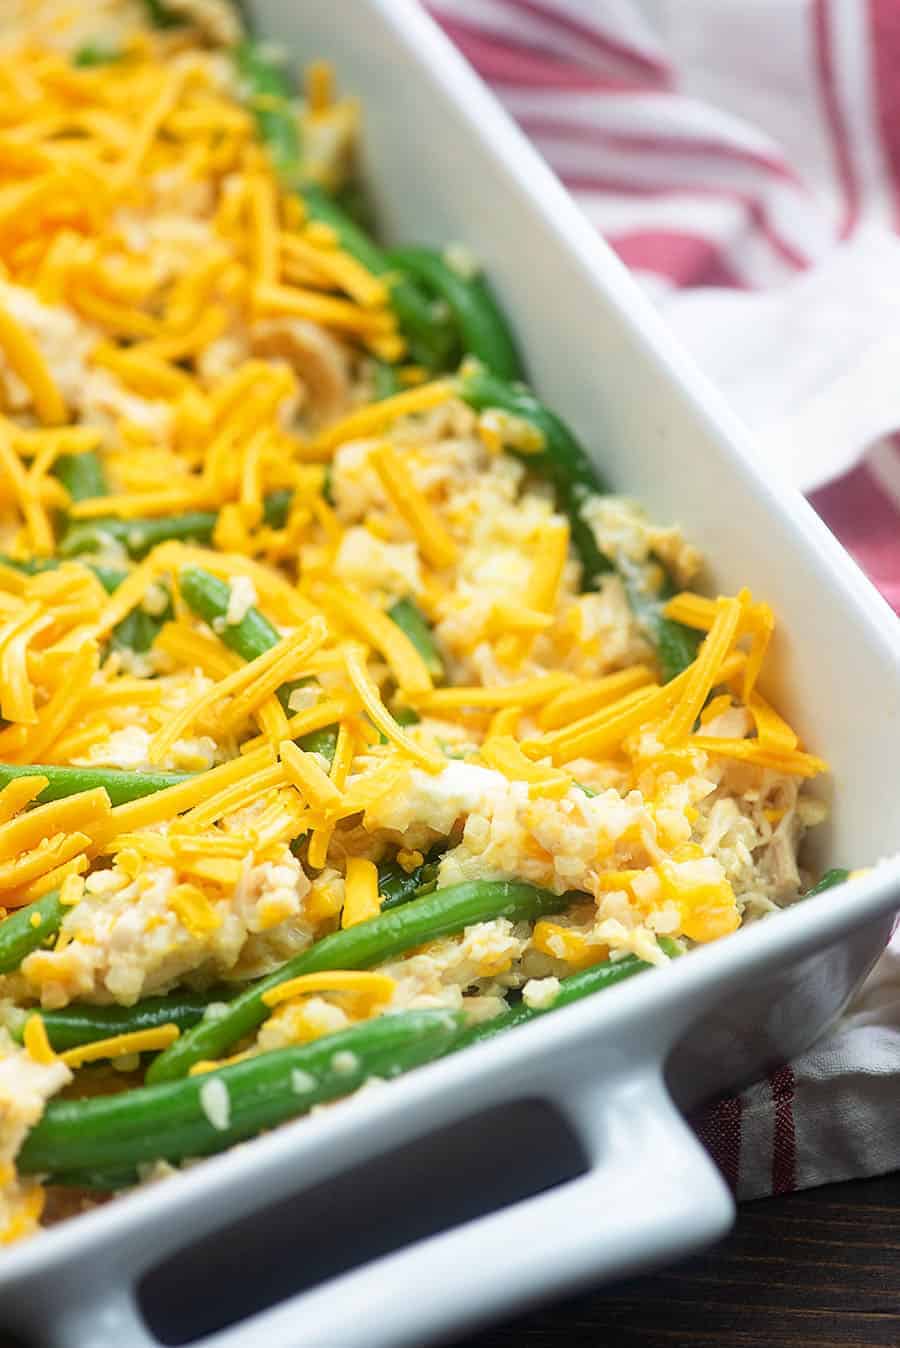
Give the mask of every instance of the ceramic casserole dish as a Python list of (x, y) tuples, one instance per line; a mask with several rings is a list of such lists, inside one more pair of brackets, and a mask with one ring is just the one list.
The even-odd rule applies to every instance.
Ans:
[(575, 427), (613, 485), (640, 498), (656, 518), (677, 520), (710, 560), (709, 591), (729, 592), (746, 583), (775, 600), (780, 624), (769, 683), (800, 734), (808, 734), (831, 764), (832, 820), (818, 831), (813, 865), (876, 866), (863, 876), (704, 948), (661, 970), (414, 1073), (381, 1092), (372, 1090), (67, 1223), (5, 1253), (0, 1266), (0, 1323), (36, 1342), (82, 1348), (200, 1343), (218, 1348), (345, 1348), (426, 1344), (573, 1286), (616, 1277), (684, 1255), (724, 1234), (733, 1218), (733, 1200), (683, 1118), (683, 1111), (755, 1077), (807, 1047), (839, 1012), (886, 945), (900, 899), (900, 800), (891, 785), (900, 750), (900, 638), (895, 617), (798, 494), (763, 478), (747, 436), (677, 347), (624, 270), (482, 85), (413, 0), (258, 0), (248, 6), (258, 30), (301, 60), (326, 57), (364, 106), (363, 158), (386, 235), (465, 242), (483, 259), (521, 338), (533, 384)]

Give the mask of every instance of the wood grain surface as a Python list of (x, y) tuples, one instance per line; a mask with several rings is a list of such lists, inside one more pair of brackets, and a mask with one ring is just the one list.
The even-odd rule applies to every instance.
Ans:
[[(662, 1272), (549, 1306), (450, 1345), (454, 1348), (869, 1348), (900, 1348), (900, 1175), (838, 1185), (741, 1206), (734, 1233), (710, 1252)], [(0, 1348), (26, 1348), (1, 1330)], [(302, 1325), (298, 1325), (296, 1348), (304, 1348)]]
[[(900, 1348), (900, 1175), (830, 1186), (742, 1206), (733, 1234), (709, 1252), (661, 1273), (567, 1300), (453, 1344), (452, 1348), (639, 1348), (853, 1348)], [(900, 1112), (891, 1126), (900, 1127)]]

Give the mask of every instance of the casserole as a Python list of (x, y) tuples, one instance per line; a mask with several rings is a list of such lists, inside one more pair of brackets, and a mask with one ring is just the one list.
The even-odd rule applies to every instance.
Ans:
[[(659, 1066), (668, 1058), (671, 1089), (686, 1104), (797, 1050), (821, 1029), (874, 959), (889, 925), (893, 871), (887, 866), (876, 876), (782, 918), (693, 958), (684, 973), (665, 970), (645, 994), (626, 988), (608, 1008), (575, 1008), (494, 1060), (491, 1046), (397, 1086), (388, 1098), (367, 1096), (330, 1115), (325, 1136), (323, 1120), (263, 1141), (156, 1192), (141, 1194), (11, 1256), (2, 1273), (10, 1322), (62, 1341), (150, 1341), (131, 1302), (136, 1276), (190, 1237), (280, 1195), (303, 1163), (308, 1184), (446, 1122), (464, 1123), (478, 1108), (524, 1097), (555, 1100), (586, 1148), (585, 1174), (511, 1212), (498, 1213), (368, 1267), (221, 1337), (221, 1342), (422, 1342), (425, 1336), (520, 1297), (601, 1271), (614, 1273), (710, 1238), (727, 1223), (730, 1207), (719, 1181), (679, 1121), (659, 1080)], [(894, 822), (878, 795), (879, 753), (858, 756), (860, 729), (842, 720), (849, 686), (871, 721), (868, 741), (889, 756), (897, 655), (892, 619), (802, 505), (779, 506), (716, 426), (718, 414), (689, 371), (681, 371), (615, 265), (600, 254), (588, 228), (426, 23), (406, 5), (355, 8), (353, 32), (316, 4), (297, 17), (259, 5), (260, 28), (292, 46), (334, 58), (347, 84), (368, 98), (373, 177), (384, 188), (384, 217), (427, 238), (463, 237), (477, 246), (525, 333), (534, 381), (580, 428), (588, 443), (606, 445), (605, 465), (615, 483), (635, 489), (660, 515), (680, 518), (718, 562), (714, 583), (726, 587), (741, 576), (778, 595), (796, 644), (780, 650), (781, 681), (811, 690), (789, 710), (802, 731), (814, 726), (839, 775), (842, 805), (830, 838), (835, 860), (857, 862), (891, 849)], [(470, 118), (482, 123), (483, 141), (467, 150), (463, 191), (449, 169), (471, 139)], [(841, 636), (840, 658), (823, 671), (814, 657), (831, 631)], [(377, 87), (385, 72), (400, 95), (393, 110), (378, 106)], [(435, 73), (408, 64), (410, 44), (420, 47)], [(410, 1285), (427, 1290), (413, 1306), (398, 1294)], [(777, 543), (771, 555), (753, 557), (761, 539)], [(531, 1239), (513, 1248), (511, 1233), (526, 1229)], [(528, 273), (535, 255), (545, 262), (540, 277)], [(143, 1298), (154, 1319), (151, 1277)], [(524, 209), (532, 186), (543, 204)], [(422, 193), (423, 164), (435, 179)], [(188, 1341), (170, 1324), (167, 1341)], [(378, 71), (370, 63), (375, 48), (384, 56)], [(377, 1309), (374, 1328), (359, 1311)], [(61, 1309), (74, 1290), (79, 1304)]]

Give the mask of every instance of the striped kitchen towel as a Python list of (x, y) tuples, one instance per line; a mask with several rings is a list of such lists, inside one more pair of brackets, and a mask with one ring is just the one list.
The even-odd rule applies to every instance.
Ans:
[[(893, 436), (900, 428), (900, 250), (900, 0), (437, 0), (428, 7), (561, 177), (595, 225), (660, 306), (672, 327), (758, 435), (760, 452), (810, 494), (816, 508), (896, 609), (900, 609), (900, 460)], [(900, 934), (839, 1024), (803, 1057), (742, 1094), (711, 1107), (696, 1126), (740, 1198), (745, 1198), (900, 1168), (896, 1105), (900, 1063)], [(812, 439), (790, 433), (802, 417), (821, 431)]]

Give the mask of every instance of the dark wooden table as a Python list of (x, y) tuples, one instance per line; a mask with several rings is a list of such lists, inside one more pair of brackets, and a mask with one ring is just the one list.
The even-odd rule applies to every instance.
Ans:
[(733, 1234), (708, 1253), (660, 1273), (567, 1300), (465, 1340), (453, 1348), (695, 1348), (900, 1348), (900, 1175), (830, 1186), (742, 1206)]
[[(900, 1348), (900, 1175), (838, 1185), (742, 1206), (734, 1232), (713, 1250), (661, 1273), (586, 1294), (526, 1315), (454, 1344), (453, 1348), (873, 1348)], [(1, 1331), (0, 1348), (26, 1348)]]

